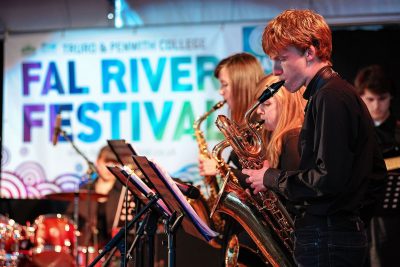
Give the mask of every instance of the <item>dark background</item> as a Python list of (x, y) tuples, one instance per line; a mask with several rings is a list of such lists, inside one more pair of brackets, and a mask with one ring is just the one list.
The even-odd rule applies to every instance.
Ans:
[(345, 79), (349, 82), (353, 84), (357, 71), (366, 66), (373, 64), (379, 64), (383, 66), (387, 73), (389, 78), (394, 82), (396, 92), (391, 106), (396, 117), (400, 118), (400, 78), (399, 74), (400, 68), (400, 25), (385, 25), (385, 26), (345, 27), (333, 29), (333, 49), (332, 60), (334, 69)]

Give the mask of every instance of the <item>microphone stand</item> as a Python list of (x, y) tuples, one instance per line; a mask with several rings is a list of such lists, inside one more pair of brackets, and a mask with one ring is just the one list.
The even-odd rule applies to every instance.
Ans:
[[(86, 248), (85, 262), (84, 266), (88, 266), (89, 262), (89, 246), (91, 238), (93, 238), (93, 244), (96, 250), (97, 248), (97, 238), (98, 230), (96, 224), (97, 224), (97, 220), (96, 215), (92, 217), (91, 210), (92, 206), (91, 203), (91, 199), (92, 191), (94, 190), (93, 186), (94, 182), (93, 181), (92, 176), (95, 175), (95, 179), (99, 178), (97, 172), (93, 172), (93, 169), (89, 167), (87, 171), (88, 179), (87, 188), (88, 192), (86, 201), (87, 205), (87, 210), (89, 217), (88, 222), (89, 220), (89, 236), (85, 238), (84, 244)], [(91, 162), (87, 164), (93, 164), (92, 162)], [(95, 169), (94, 164), (93, 166)]]
[[(70, 143), (73, 148), (86, 162), (88, 166), (87, 174), (90, 178), (94, 175), (96, 180), (99, 177), (97, 169), (92, 161), (90, 161), (87, 157), (75, 144), (65, 131), (60, 127), (56, 129), (63, 138)], [(75, 192), (74, 197), (74, 218), (76, 230), (75, 232), (74, 251), (73, 251), (77, 266), (79, 266), (78, 243), (78, 238), (76, 232), (78, 231), (79, 223), (79, 216), (78, 212), (79, 206), (79, 187), (77, 192)], [(88, 184), (88, 192), (87, 197), (89, 221), (90, 231), (90, 236), (94, 235), (93, 230), (93, 219), (91, 215), (91, 207), (90, 203), (92, 191), (93, 182), (90, 180)], [(85, 266), (89, 265), (88, 264), (89, 255), (88, 248), (89, 248), (88, 244), (90, 237), (85, 241), (87, 251), (85, 259)]]
[(97, 178), (98, 177), (98, 173), (97, 169), (92, 161), (89, 160), (80, 150), (75, 144), (68, 136), (66, 132), (60, 127), (59, 128), (59, 134), (67, 141), (71, 144), (74, 149), (79, 155), (83, 157), (86, 162), (88, 166), (88, 168), (91, 174), (96, 174)]

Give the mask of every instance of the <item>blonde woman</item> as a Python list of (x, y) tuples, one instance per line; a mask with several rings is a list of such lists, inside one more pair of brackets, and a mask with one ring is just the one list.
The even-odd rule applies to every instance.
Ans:
[[(246, 53), (236, 53), (220, 61), (215, 70), (213, 75), (220, 81), (220, 94), (227, 103), (231, 119), (241, 125), (244, 123), (244, 114), (257, 99), (256, 83), (265, 75), (262, 67), (258, 60), (253, 55)], [(201, 157), (199, 159), (199, 167), (200, 175), (204, 176), (217, 174), (216, 163), (213, 159), (209, 159)], [(233, 155), (231, 155), (230, 159), (237, 168), (242, 169), (239, 163)]]
[[(265, 141), (269, 166), (285, 170), (293, 170), (298, 168), (300, 157), (298, 147), (298, 139), (301, 127), (304, 120), (304, 109), (306, 103), (302, 96), (303, 88), (293, 94), (282, 88), (271, 98), (266, 101), (258, 107), (257, 112), (262, 120), (264, 120), (265, 135)], [(278, 77), (271, 74), (264, 77), (257, 86), (259, 95), (268, 86), (280, 80)]]
[[(256, 86), (258, 81), (265, 75), (262, 67), (258, 60), (250, 54), (246, 53), (236, 53), (220, 61), (215, 70), (213, 75), (220, 81), (220, 88), (219, 93), (227, 103), (229, 111), (230, 118), (238, 124), (243, 126), (245, 113), (256, 100), (258, 96)], [(228, 241), (232, 235), (243, 231), (240, 225), (230, 218), (225, 217), (225, 224), (223, 236), (221, 253), (222, 265), (224, 261), (226, 248)], [(201, 156), (199, 158), (199, 171), (201, 176), (213, 176), (217, 175), (216, 163), (214, 159), (205, 158)], [(231, 165), (235, 165), (236, 168), (232, 168), (235, 174), (240, 175), (241, 166), (235, 153), (231, 153), (227, 162)], [(240, 262), (246, 262), (248, 266), (259, 266), (260, 261), (252, 253), (245, 259), (239, 259)], [(245, 242), (246, 246), (255, 247), (251, 240), (248, 241), (240, 240), (241, 245)], [(246, 253), (241, 253), (242, 256)]]

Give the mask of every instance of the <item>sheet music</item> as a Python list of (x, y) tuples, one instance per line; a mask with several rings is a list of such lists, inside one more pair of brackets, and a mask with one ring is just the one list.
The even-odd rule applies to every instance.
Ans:
[(192, 207), (188, 202), (183, 194), (179, 189), (176, 184), (165, 169), (153, 159), (151, 161), (149, 158), (149, 163), (151, 164), (155, 171), (157, 171), (160, 176), (160, 178), (164, 178), (164, 180), (169, 186), (169, 187), (173, 192), (176, 198), (184, 209), (185, 213), (191, 218), (194, 224), (198, 227), (201, 232), (201, 234), (205, 235), (206, 239), (209, 240), (219, 235), (218, 233), (209, 228), (207, 224), (201, 219)]
[[(155, 194), (155, 192), (146, 185), (129, 167), (125, 166), (124, 165), (121, 169), (125, 171), (129, 176), (133, 183), (143, 194), (147, 196), (150, 193)], [(162, 199), (158, 199), (156, 203), (164, 212), (170, 216), (172, 213)]]

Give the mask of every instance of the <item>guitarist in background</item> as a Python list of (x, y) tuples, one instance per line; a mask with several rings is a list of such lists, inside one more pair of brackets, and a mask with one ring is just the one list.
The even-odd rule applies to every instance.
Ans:
[[(397, 158), (397, 160), (391, 160), (392, 164), (387, 164), (387, 168), (389, 172), (389, 177), (392, 173), (395, 179), (394, 183), (396, 183), (400, 174), (400, 123), (391, 112), (390, 106), (394, 91), (394, 86), (392, 81), (387, 77), (383, 68), (378, 65), (370, 65), (360, 70), (355, 79), (355, 87), (368, 109), (374, 122), (378, 142), (385, 160), (389, 158)], [(400, 239), (400, 212), (398, 207), (387, 211), (382, 209), (374, 212), (368, 231), (370, 247), (369, 260), (369, 266), (398, 266), (398, 251), (397, 246)]]

